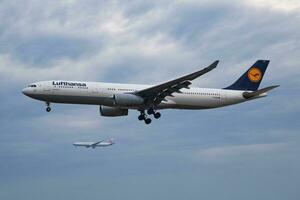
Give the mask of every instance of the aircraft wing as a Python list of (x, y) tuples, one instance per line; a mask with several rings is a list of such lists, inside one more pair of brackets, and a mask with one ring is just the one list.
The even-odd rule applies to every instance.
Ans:
[(90, 146), (95, 146), (104, 141), (105, 140), (103, 140), (90, 144)]
[(162, 101), (164, 101), (166, 96), (172, 96), (172, 92), (173, 94), (175, 92), (180, 93), (180, 89), (185, 88), (189, 88), (188, 86), (192, 84), (190, 81), (191, 81), (206, 73), (210, 71), (216, 67), (219, 61), (218, 60), (213, 63), (207, 67), (201, 70), (187, 75), (170, 81), (141, 90), (136, 92), (135, 94), (144, 98), (147, 105), (148, 104), (152, 104), (156, 105), (160, 103)]

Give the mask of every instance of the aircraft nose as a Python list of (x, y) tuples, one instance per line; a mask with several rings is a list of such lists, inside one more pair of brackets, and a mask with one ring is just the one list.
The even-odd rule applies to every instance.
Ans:
[(29, 88), (24, 88), (22, 91), (22, 92), (24, 95), (28, 95), (29, 93)]

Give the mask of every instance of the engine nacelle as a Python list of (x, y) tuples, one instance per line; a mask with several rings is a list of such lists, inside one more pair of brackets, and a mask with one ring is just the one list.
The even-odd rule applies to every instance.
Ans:
[(144, 103), (144, 99), (143, 98), (133, 94), (115, 94), (114, 97), (114, 101), (115, 105), (120, 106), (138, 106), (143, 104)]
[(113, 107), (105, 106), (100, 106), (100, 112), (101, 116), (111, 117), (124, 116), (128, 115), (128, 109), (122, 109)]

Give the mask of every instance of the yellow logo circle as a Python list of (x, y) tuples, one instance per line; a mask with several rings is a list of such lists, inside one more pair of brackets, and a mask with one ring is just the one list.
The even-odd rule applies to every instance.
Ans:
[(252, 67), (248, 72), (248, 77), (250, 81), (254, 82), (258, 82), (260, 81), (262, 77), (262, 73), (261, 72), (258, 68)]

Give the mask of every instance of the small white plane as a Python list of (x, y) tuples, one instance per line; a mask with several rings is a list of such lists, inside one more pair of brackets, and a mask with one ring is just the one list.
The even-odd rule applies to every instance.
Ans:
[(50, 103), (59, 103), (80, 104), (99, 105), (99, 111), (101, 116), (112, 117), (128, 115), (128, 109), (138, 110), (140, 114), (137, 119), (142, 120), (147, 124), (151, 124), (151, 119), (147, 116), (152, 115), (157, 119), (162, 115), (156, 110), (167, 109), (209, 109), (227, 106), (267, 96), (267, 92), (279, 86), (280, 85), (270, 86), (262, 89), (258, 89), (270, 60), (259, 60), (253, 64), (238, 80), (231, 85), (223, 89), (201, 88), (190, 88), (191, 81), (205, 74), (215, 68), (219, 61), (216, 61), (207, 67), (201, 70), (173, 80), (156, 85), (121, 84), (111, 83), (72, 81), (54, 80), (37, 82), (31, 84), (22, 90), (25, 95), (38, 100), (46, 102), (46, 112), (51, 112)]
[(109, 139), (108, 141), (100, 140), (102, 141), (94, 142), (76, 142), (72, 144), (77, 147), (79, 147), (77, 146), (89, 148), (104, 147), (110, 146), (116, 143), (113, 142), (113, 139)]

